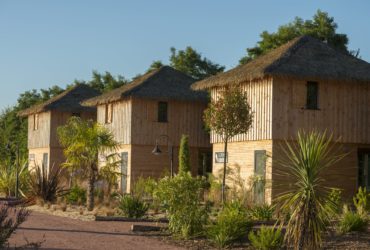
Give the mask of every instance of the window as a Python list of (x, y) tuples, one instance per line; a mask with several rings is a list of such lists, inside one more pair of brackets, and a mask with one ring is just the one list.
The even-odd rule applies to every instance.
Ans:
[(29, 161), (31, 162), (35, 161), (35, 154), (29, 154)]
[(112, 123), (113, 119), (113, 105), (111, 102), (110, 104), (106, 104), (105, 109), (105, 123)]
[(39, 114), (34, 114), (33, 117), (33, 130), (38, 130), (39, 120)]
[(47, 174), (48, 166), (48, 153), (43, 153), (42, 168), (43, 174)]
[(318, 109), (318, 83), (316, 82), (309, 82), (311, 81), (307, 82), (307, 94), (306, 105), (306, 109)]
[[(225, 161), (225, 153), (223, 152), (216, 152), (215, 155), (215, 163), (224, 163)], [(226, 154), (226, 164), (228, 161), (228, 154)]]
[(167, 102), (159, 102), (158, 105), (158, 122), (166, 122), (168, 121), (168, 117), (166, 116), (168, 116), (167, 112), (168, 114), (168, 106)]

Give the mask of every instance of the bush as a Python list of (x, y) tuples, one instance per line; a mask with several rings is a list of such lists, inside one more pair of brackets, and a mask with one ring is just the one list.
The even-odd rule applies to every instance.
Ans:
[(202, 206), (200, 197), (204, 186), (204, 178), (194, 178), (188, 173), (182, 173), (172, 178), (166, 177), (160, 180), (154, 194), (156, 199), (158, 199), (167, 213), (169, 221), (169, 230), (174, 234), (183, 238), (188, 238), (192, 236), (198, 235), (203, 233), (203, 228), (206, 224), (208, 220), (208, 206)]
[[(1, 193), (7, 197), (11, 197), (15, 196), (15, 194), (17, 166), (11, 164), (4, 163), (0, 164), (0, 193)], [(25, 163), (18, 167), (20, 168), (18, 174), (19, 178), (19, 186), (18, 190), (19, 192), (19, 196), (26, 196), (28, 190), (28, 186), (29, 172), (27, 168), (27, 164)]]
[(135, 180), (132, 191), (132, 194), (136, 197), (140, 199), (153, 199), (153, 196), (154, 190), (156, 186), (156, 181), (151, 177), (145, 178), (141, 176), (139, 178)]
[(8, 240), (12, 234), (18, 227), (18, 226), (26, 220), (29, 214), (29, 212), (23, 208), (19, 209), (14, 209), (7, 206), (0, 206), (0, 249), (4, 249), (6, 244)]
[(343, 233), (351, 232), (356, 231), (362, 231), (366, 230), (368, 221), (367, 220), (367, 219), (362, 216), (358, 213), (357, 213), (350, 211), (346, 211), (342, 216), (339, 222), (338, 227), (338, 232)]
[(248, 218), (247, 212), (240, 201), (235, 201), (231, 203), (225, 204), (224, 208), (220, 211), (217, 217), (215, 224), (210, 225), (207, 232), (208, 236), (213, 243), (218, 247), (223, 248), (230, 245), (230, 244), (246, 235), (252, 225)]
[(146, 213), (148, 209), (148, 204), (144, 203), (145, 202), (140, 201), (140, 199), (134, 196), (125, 194), (127, 195), (122, 195), (119, 200), (119, 204), (118, 207), (121, 211), (123, 215), (129, 218), (142, 218)]
[(276, 229), (273, 227), (271, 228), (263, 226), (256, 232), (258, 233), (250, 232), (248, 236), (248, 237), (251, 242), (252, 245), (255, 249), (264, 250), (281, 249), (283, 242), (283, 236), (281, 232), (281, 229)]
[(69, 192), (66, 196), (66, 201), (70, 204), (85, 204), (86, 202), (86, 190), (76, 185), (72, 187)]
[(341, 195), (342, 191), (340, 189), (336, 188), (331, 188), (331, 190), (328, 196), (328, 199), (325, 204), (326, 209), (334, 216), (338, 215), (340, 212), (342, 201)]
[(368, 212), (370, 212), (370, 193), (368, 192), (367, 191), (366, 187), (362, 188), (363, 187), (359, 187), (358, 191), (354, 198), (353, 199), (354, 204), (357, 210), (360, 211), (364, 210)]
[(53, 167), (49, 170), (49, 174), (42, 171), (40, 167), (36, 166), (34, 171), (31, 174), (29, 179), (30, 193), (31, 197), (37, 199), (42, 199), (43, 201), (47, 201), (51, 202), (55, 201), (58, 196), (62, 195), (63, 191), (60, 185), (61, 177), (61, 173), (62, 169), (58, 167)]
[(273, 215), (275, 210), (274, 206), (266, 204), (265, 204), (258, 206), (254, 206), (254, 207), (250, 209), (250, 215), (253, 220), (268, 221), (272, 220)]

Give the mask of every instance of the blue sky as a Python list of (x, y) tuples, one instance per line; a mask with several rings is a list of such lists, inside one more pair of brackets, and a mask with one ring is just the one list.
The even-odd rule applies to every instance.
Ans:
[(350, 39), (349, 49), (360, 49), (360, 55), (365, 61), (370, 61), (370, 34), (369, 30), (370, 16), (370, 1), (312, 0), (249, 1), (193, 0), (180, 1), (174, 0), (121, 1), (105, 0), (63, 0), (58, 1), (38, 0), (27, 1), (9, 0), (0, 0), (0, 85), (3, 91), (0, 92), (0, 108), (14, 104), (19, 94), (30, 89), (46, 88), (55, 84), (63, 87), (77, 79), (90, 79), (92, 70), (109, 71), (115, 75), (120, 74), (128, 78), (146, 70), (153, 60), (161, 60), (166, 63), (170, 53), (168, 49), (172, 46), (182, 49), (189, 45), (213, 61), (231, 68), (237, 65), (238, 61), (245, 53), (245, 49), (254, 45), (259, 39), (259, 34), (264, 30), (275, 31), (279, 25), (292, 21), (296, 15), (309, 20), (319, 8), (335, 18), (340, 33), (346, 33)]

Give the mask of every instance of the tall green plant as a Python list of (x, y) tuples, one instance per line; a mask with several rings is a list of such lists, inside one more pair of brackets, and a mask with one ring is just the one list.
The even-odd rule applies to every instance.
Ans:
[(86, 175), (88, 180), (87, 197), (87, 208), (90, 212), (94, 207), (94, 190), (98, 175), (98, 167), (97, 165), (99, 152), (103, 154), (115, 150), (117, 146), (117, 142), (113, 139), (113, 135), (106, 129), (100, 125), (92, 121), (93, 120), (85, 121), (78, 117), (72, 117), (68, 120), (67, 124), (58, 128), (58, 134), (61, 145), (64, 147), (64, 153), (67, 160), (64, 166), (75, 169), (80, 169)]
[(234, 87), (228, 88), (220, 92), (220, 96), (216, 99), (213, 99), (204, 113), (204, 120), (207, 126), (219, 135), (220, 135), (224, 144), (224, 155), (223, 176), (221, 198), (222, 202), (225, 202), (226, 171), (227, 165), (227, 148), (229, 140), (235, 135), (245, 133), (250, 129), (253, 119), (253, 115), (245, 93), (238, 87)]
[(321, 175), (325, 169), (342, 159), (344, 155), (338, 152), (338, 146), (332, 141), (332, 135), (328, 136), (324, 133), (312, 132), (308, 133), (299, 131), (296, 143), (286, 142), (286, 147), (283, 147), (285, 160), (280, 161), (280, 165), (287, 174), (288, 181), (294, 185), (279, 196), (277, 200), (279, 207), (285, 212), (289, 212), (291, 216), (287, 224), (285, 239), (289, 245), (293, 243), (296, 249), (316, 249), (320, 247), (322, 240), (321, 235), (328, 223), (330, 215), (335, 211), (335, 204), (329, 199), (328, 195), (330, 188), (324, 186), (325, 182)]
[(204, 185), (204, 180), (200, 178), (191, 176), (190, 173), (178, 174), (173, 178), (165, 177), (159, 181), (154, 193), (155, 199), (159, 200), (168, 214), (169, 222), (169, 228), (171, 232), (183, 238), (188, 238), (202, 233), (204, 225), (207, 223), (208, 217), (208, 208), (201, 205), (201, 195)]
[(186, 173), (191, 171), (190, 163), (190, 159), (189, 140), (189, 136), (187, 135), (182, 135), (179, 152), (179, 173)]
[[(16, 183), (16, 176), (17, 172), (16, 170), (17, 166), (5, 163), (6, 164), (0, 164), (0, 192), (4, 194), (6, 196), (10, 197), (15, 195)], [(29, 172), (27, 166), (27, 162), (25, 162), (19, 166), (18, 176), (19, 178), (19, 183), (18, 192), (24, 197), (25, 197), (28, 190), (28, 186)]]

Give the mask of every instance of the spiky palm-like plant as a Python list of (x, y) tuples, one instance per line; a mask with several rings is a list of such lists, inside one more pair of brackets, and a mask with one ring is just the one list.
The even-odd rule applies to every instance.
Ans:
[(64, 166), (69, 168), (82, 170), (84, 176), (87, 176), (88, 181), (87, 198), (87, 207), (90, 212), (94, 207), (94, 187), (98, 177), (98, 155), (117, 150), (117, 143), (114, 139), (112, 133), (102, 126), (90, 120), (86, 121), (78, 117), (72, 117), (68, 120), (67, 124), (58, 128), (59, 141), (64, 148), (64, 153), (67, 160)]
[(321, 235), (328, 224), (331, 212), (335, 210), (335, 205), (328, 197), (331, 188), (325, 186), (324, 180), (322, 176), (323, 171), (337, 162), (345, 156), (340, 152), (338, 146), (333, 140), (332, 135), (328, 136), (324, 133), (320, 133), (315, 131), (308, 133), (300, 131), (296, 142), (286, 142), (286, 147), (282, 147), (285, 159), (280, 161), (280, 164), (288, 178), (290, 183), (294, 184), (290, 187), (276, 199), (281, 210), (291, 213), (287, 225), (285, 239), (288, 245), (293, 244), (296, 249), (316, 249), (320, 247), (322, 240)]

